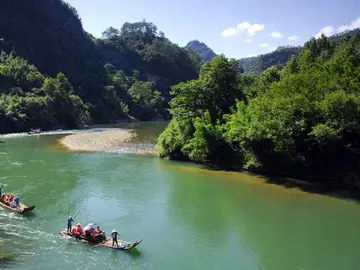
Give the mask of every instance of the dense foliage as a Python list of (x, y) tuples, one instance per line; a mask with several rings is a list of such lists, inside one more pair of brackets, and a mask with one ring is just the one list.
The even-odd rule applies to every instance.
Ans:
[(216, 55), (212, 49), (210, 48), (204, 43), (197, 40), (193, 40), (189, 42), (185, 47), (191, 49), (198, 54), (203, 62), (208, 62), (212, 60)]
[[(179, 82), (197, 78), (201, 62), (199, 56), (191, 50), (181, 48), (168, 40), (162, 32), (158, 32), (157, 27), (149, 22), (125, 23), (120, 30), (111, 27), (105, 30), (102, 39), (96, 39), (83, 30), (81, 20), (73, 7), (61, 0), (0, 1), (0, 50), (2, 54), (0, 65), (0, 91), (1, 95), (0, 110), (0, 132), (24, 131), (36, 127), (47, 129), (57, 126), (72, 127), (84, 123), (103, 123), (136, 118), (140, 120), (150, 120), (168, 117), (167, 107), (170, 86)], [(61, 99), (55, 102), (47, 87), (55, 87), (61, 93)], [(57, 84), (56, 80), (67, 80), (67, 86), (61, 83)], [(52, 86), (49, 82), (50, 78), (54, 81)], [(61, 110), (67, 110), (67, 115)]]
[(181, 48), (167, 39), (162, 32), (158, 32), (157, 28), (154, 24), (144, 21), (133, 23), (125, 23), (120, 30), (111, 27), (104, 31), (102, 39), (95, 41), (105, 62), (111, 63), (118, 69), (123, 69), (127, 74), (131, 73), (135, 70), (139, 71), (140, 79), (154, 82), (161, 93), (168, 100), (169, 96), (168, 94), (170, 86), (186, 80), (197, 78), (200, 67), (200, 57), (194, 52), (185, 48)]
[(1, 132), (22, 131), (36, 127), (48, 128), (58, 126), (76, 127), (84, 123), (90, 123), (89, 109), (79, 96), (75, 94), (74, 89), (67, 78), (63, 73), (58, 73), (55, 78), (47, 77), (43, 76), (34, 66), (29, 64), (24, 59), (3, 53), (0, 56), (0, 127)]
[(199, 79), (179, 84), (172, 87), (171, 113), (173, 117), (169, 125), (159, 138), (157, 148), (160, 156), (175, 159), (184, 159), (211, 165), (242, 168), (265, 173), (300, 177), (309, 180), (316, 180), (353, 185), (360, 184), (360, 143), (360, 34), (331, 43), (324, 35), (319, 40), (312, 39), (306, 43), (298, 56), (292, 56), (283, 68), (273, 66), (257, 77), (241, 73), (234, 60), (229, 60), (222, 56), (218, 56), (202, 67)]

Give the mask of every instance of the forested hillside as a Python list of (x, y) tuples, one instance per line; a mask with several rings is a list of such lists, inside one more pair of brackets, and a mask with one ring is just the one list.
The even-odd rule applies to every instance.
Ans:
[(324, 36), (317, 40), (312, 39), (306, 43), (298, 56), (293, 56), (283, 68), (271, 67), (258, 76), (241, 73), (236, 60), (229, 60), (222, 56), (217, 56), (210, 62), (203, 65), (201, 69), (199, 79), (181, 83), (172, 87), (171, 113), (173, 117), (169, 125), (159, 138), (157, 148), (158, 154), (162, 157), (187, 160), (219, 167), (243, 169), (277, 175), (298, 177), (304, 179), (354, 187), (360, 184), (360, 38), (359, 34), (348, 36), (339, 41), (330, 41)]
[(204, 43), (197, 40), (192, 40), (184, 47), (189, 48), (191, 49), (198, 54), (203, 62), (208, 62), (212, 60), (216, 55), (212, 49), (210, 48)]
[[(270, 53), (259, 55), (254, 57), (242, 58), (239, 61), (245, 73), (259, 73), (274, 65), (281, 67), (287, 62), (292, 55), (298, 55), (302, 47), (283, 46), (274, 51)], [(197, 40), (195, 40), (188, 43), (185, 47), (191, 49), (198, 54), (203, 62), (208, 62), (212, 60), (216, 55), (207, 45)]]
[[(280, 46), (273, 52), (256, 56), (255, 57), (243, 58), (239, 60), (240, 64), (243, 68), (245, 73), (260, 73), (270, 67), (274, 65), (280, 67), (286, 64), (292, 55), (297, 56), (300, 52), (303, 47), (297, 46)], [(327, 39), (331, 42), (340, 42), (349, 36), (351, 37), (355, 35), (360, 32), (359, 28), (354, 30), (348, 31), (337, 34), (330, 37)]]
[[(83, 123), (102, 123), (122, 120), (134, 117), (140, 120), (148, 120), (169, 117), (166, 109), (171, 85), (187, 80), (197, 78), (200, 67), (200, 59), (193, 51), (181, 48), (171, 42), (150, 22), (125, 23), (120, 30), (112, 28), (105, 29), (103, 39), (96, 39), (83, 30), (81, 20), (75, 9), (62, 0), (14, 0), (0, 2), (0, 49), (2, 53), (0, 60), (0, 133), (26, 130), (32, 127), (51, 128), (56, 126), (73, 127)], [(79, 109), (64, 117), (62, 110), (75, 107)], [(56, 98), (52, 95), (56, 92), (62, 97), (57, 97), (58, 106), (53, 106)], [(57, 91), (49, 90), (49, 80), (53, 80), (52, 88)], [(48, 113), (40, 108), (48, 108)]]
[[(268, 68), (275, 65), (276, 66), (281, 67), (286, 64), (290, 57), (294, 55), (297, 56), (300, 52), (302, 48), (301, 46), (280, 46), (274, 51), (269, 53), (263, 54), (257, 56), (244, 58), (239, 59), (239, 62), (243, 69), (245, 73), (255, 73), (259, 74)], [(189, 42), (185, 47), (190, 48), (197, 53), (200, 57), (202, 61), (207, 62), (211, 61), (216, 55), (207, 45), (201, 42), (196, 40)], [(353, 36), (360, 32), (359, 28), (353, 30), (339, 33), (328, 38), (330, 42), (339, 42), (348, 36)]]
[(276, 66), (281, 67), (289, 60), (291, 56), (295, 55), (295, 56), (299, 54), (301, 47), (283, 46), (284, 47), (279, 47), (273, 52), (256, 56), (255, 57), (243, 58), (238, 61), (243, 68), (245, 73), (259, 73), (263, 71), (272, 66)]

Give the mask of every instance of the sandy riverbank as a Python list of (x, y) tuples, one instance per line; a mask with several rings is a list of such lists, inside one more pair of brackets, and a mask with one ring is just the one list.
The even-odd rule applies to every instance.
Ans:
[(92, 131), (73, 134), (64, 137), (59, 140), (60, 144), (70, 151), (100, 152), (109, 150), (114, 147), (119, 146), (123, 143), (129, 142), (131, 138), (135, 135), (132, 130), (124, 129), (115, 129), (113, 130), (98, 131), (96, 132)]

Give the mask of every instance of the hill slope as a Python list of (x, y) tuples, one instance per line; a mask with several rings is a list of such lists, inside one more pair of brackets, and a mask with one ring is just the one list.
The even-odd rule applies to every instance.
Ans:
[[(261, 72), (274, 65), (282, 66), (287, 62), (292, 55), (298, 55), (301, 47), (280, 47), (273, 52), (252, 57), (246, 58), (241, 58), (239, 61), (240, 65), (243, 67), (244, 73), (256, 73)], [(185, 47), (191, 49), (198, 54), (203, 62), (208, 62), (212, 60), (216, 55), (211, 48), (210, 48), (204, 43), (200, 42), (197, 40), (193, 40), (188, 43)]]
[(212, 49), (210, 48), (204, 43), (197, 40), (192, 40), (184, 47), (189, 48), (191, 49), (198, 54), (203, 62), (208, 62), (212, 60), (216, 55)]
[[(299, 55), (302, 48), (301, 46), (280, 46), (274, 51), (270, 53), (259, 55), (255, 57), (243, 58), (239, 60), (239, 61), (243, 68), (245, 73), (257, 73), (261, 72), (274, 65), (280, 67), (284, 65), (289, 60), (291, 56), (295, 55), (295, 56)], [(335, 42), (335, 43), (343, 41), (345, 38), (354, 36), (360, 32), (359, 29), (355, 29), (350, 31), (346, 31), (332, 36), (327, 39), (331, 42)]]
[[(84, 30), (79, 16), (74, 8), (62, 0), (0, 1), (0, 49), (3, 53), (0, 62), (0, 96), (5, 102), (0, 104), (0, 121), (6, 121), (6, 131), (21, 131), (30, 127), (29, 117), (36, 119), (39, 114), (23, 115), (20, 103), (30, 102), (30, 97), (39, 101), (38, 97), (45, 96), (50, 99), (55, 97), (46, 84), (46, 78), (56, 78), (61, 73), (56, 88), (66, 96), (74, 95), (85, 105), (82, 110), (88, 117), (77, 118), (55, 117), (64, 108), (60, 106), (49, 114), (54, 119), (46, 118), (39, 126), (50, 129), (53, 125), (72, 126), (85, 121), (100, 123), (116, 121), (134, 116), (142, 121), (167, 117), (166, 109), (171, 85), (197, 77), (200, 68), (201, 60), (193, 51), (180, 47), (170, 41), (150, 22), (125, 23), (120, 31), (111, 27), (105, 31), (103, 39), (96, 39)], [(7, 102), (5, 95), (13, 95), (13, 106), (5, 106)], [(45, 108), (54, 104), (48, 100), (43, 100)], [(31, 78), (34, 73), (40, 79), (34, 84)], [(21, 113), (21, 119), (7, 116)], [(61, 82), (68, 81), (70, 86), (64, 88)], [(18, 74), (10, 71), (17, 68)], [(44, 89), (50, 90), (44, 94)], [(0, 132), (5, 132), (4, 127)], [(22, 80), (16, 76), (22, 76)]]
[(302, 47), (279, 47), (278, 49), (270, 53), (260, 55), (255, 57), (243, 58), (238, 61), (243, 68), (245, 73), (257, 73), (261, 72), (274, 65), (277, 66), (283, 66), (289, 59), (293, 55), (298, 55)]
[[(238, 59), (245, 72), (243, 73), (259, 73), (274, 65), (280, 67), (284, 65), (293, 55), (297, 56), (299, 54), (302, 47), (300, 46), (280, 46), (274, 51), (269, 53), (263, 54), (257, 56)], [(186, 48), (190, 48), (197, 53), (200, 57), (202, 61), (207, 62), (211, 61), (216, 55), (205, 43), (199, 42), (198, 40), (194, 40), (189, 42), (186, 46)], [(329, 41), (334, 42), (339, 42), (343, 40), (348, 36), (351, 37), (355, 35), (360, 31), (359, 29), (354, 29), (356, 30), (347, 31), (340, 33), (334, 35), (328, 38)]]

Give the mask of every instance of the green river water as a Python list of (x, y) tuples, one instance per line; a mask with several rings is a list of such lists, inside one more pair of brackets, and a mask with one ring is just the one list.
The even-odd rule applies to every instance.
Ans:
[[(356, 202), (307, 193), (264, 183), (261, 178), (241, 173), (207, 171), (191, 164), (167, 161), (150, 156), (139, 156), (119, 148), (109, 153), (77, 153), (60, 151), (53, 142), (58, 135), (38, 136), (11, 136), (0, 139), (0, 183), (6, 184), (6, 191), (18, 194), (24, 203), (37, 206), (32, 215), (22, 215), (0, 208), (0, 267), (6, 269), (204, 269), (266, 269), (271, 270), (294, 269), (305, 270), (360, 269), (360, 205)], [(80, 223), (97, 222), (108, 232), (117, 227), (120, 233), (119, 238), (130, 241), (138, 239), (144, 240), (137, 248), (130, 251), (118, 251), (103, 247), (98, 247), (62, 237), (57, 233), (66, 227), (66, 220), (69, 213)], [(159, 127), (151, 124), (140, 124), (139, 147), (148, 147)], [(13, 255), (11, 260), (1, 261), (3, 254)]]

